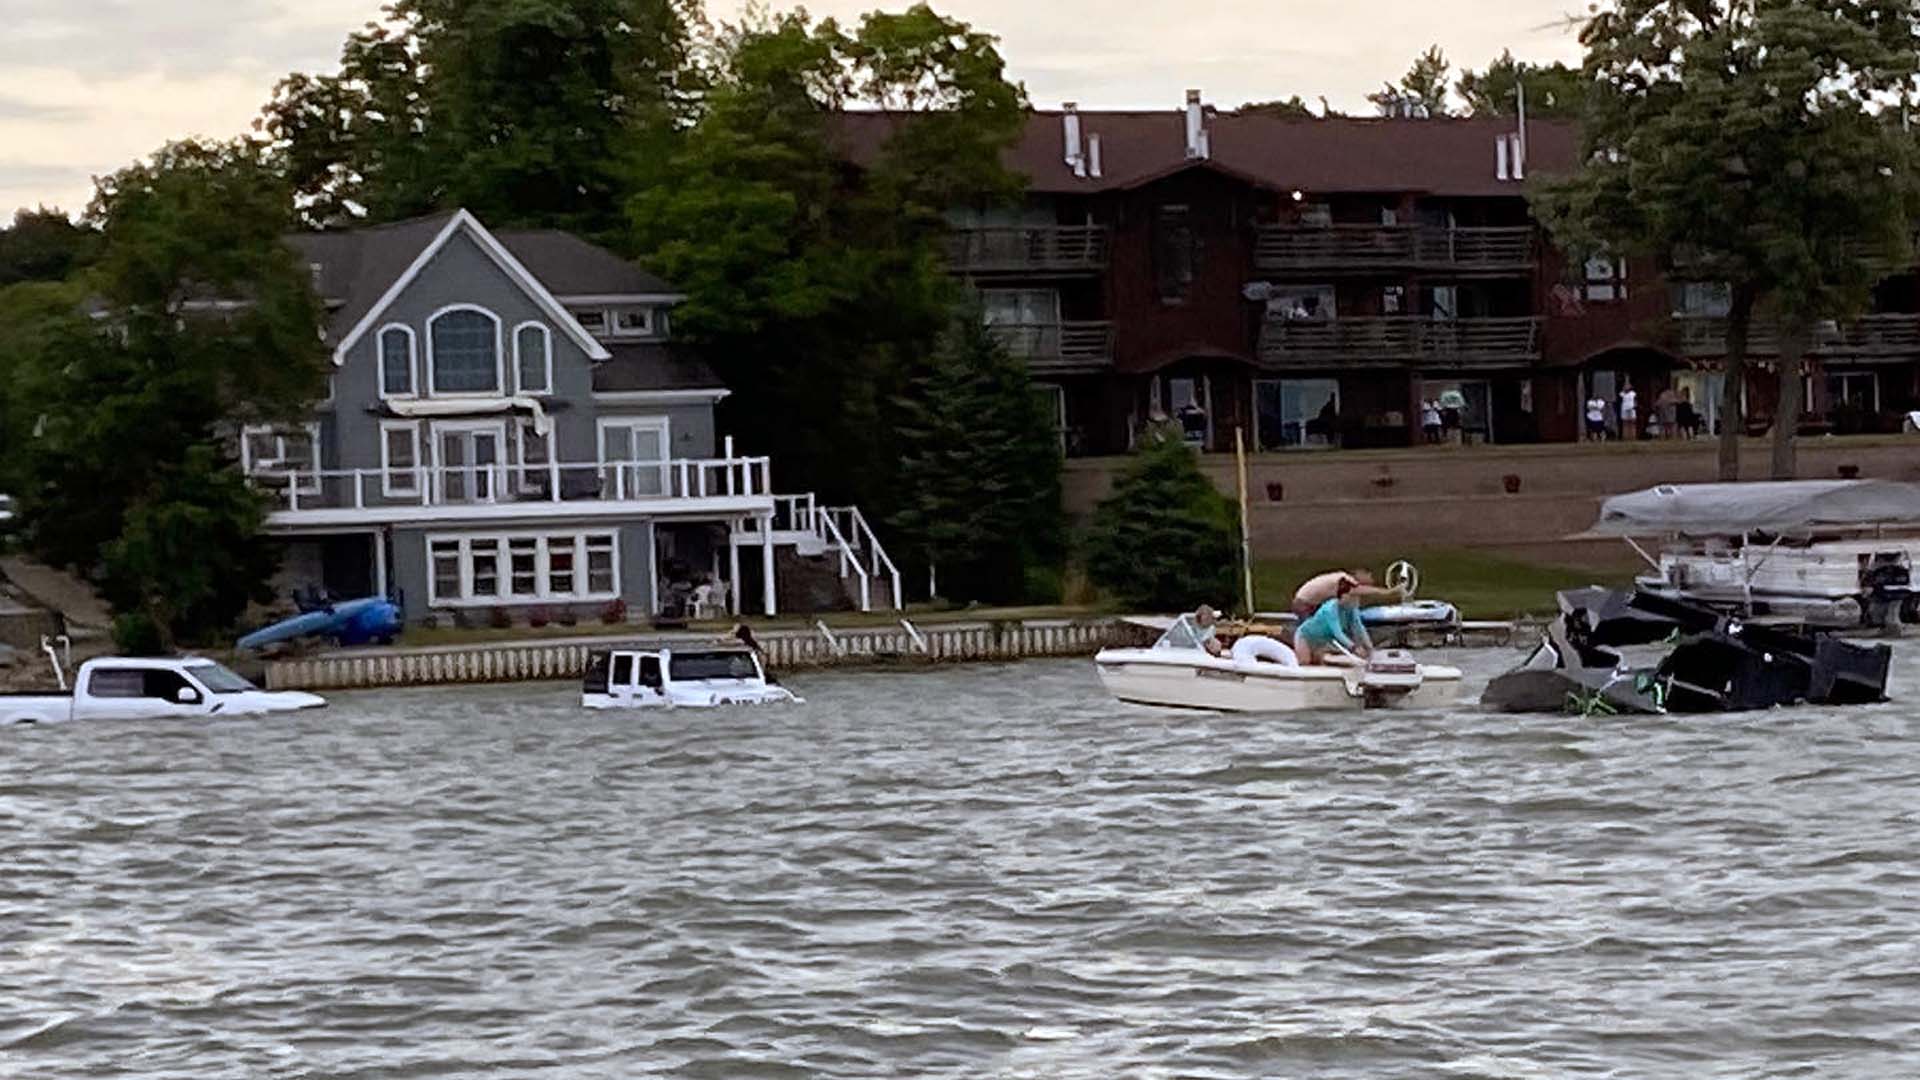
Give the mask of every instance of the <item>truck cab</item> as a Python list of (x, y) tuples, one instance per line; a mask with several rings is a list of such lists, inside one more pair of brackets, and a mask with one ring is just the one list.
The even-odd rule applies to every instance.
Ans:
[(122, 720), (252, 715), (320, 707), (325, 700), (308, 693), (264, 691), (220, 664), (204, 658), (151, 658), (101, 657), (82, 663), (69, 693), (0, 695), (0, 725), (93, 719)]

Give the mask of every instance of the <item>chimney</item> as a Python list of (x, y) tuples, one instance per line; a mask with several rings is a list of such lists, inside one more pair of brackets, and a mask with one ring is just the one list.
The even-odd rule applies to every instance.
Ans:
[(1504, 133), (1496, 136), (1496, 180), (1505, 181), (1510, 179), (1510, 175), (1507, 137)]
[(1097, 133), (1090, 133), (1087, 140), (1088, 150), (1088, 169), (1091, 176), (1098, 179), (1103, 175), (1102, 156), (1102, 145), (1101, 136)]
[(1185, 122), (1186, 142), (1186, 155), (1189, 160), (1200, 160), (1210, 157), (1210, 140), (1201, 99), (1201, 90), (1189, 88), (1186, 92), (1186, 118)]
[(1519, 182), (1525, 179), (1526, 141), (1523, 132), (1517, 132), (1509, 136), (1512, 178)]
[(1067, 101), (1063, 106), (1064, 160), (1076, 177), (1086, 176), (1086, 161), (1083, 149), (1081, 119), (1077, 112), (1077, 103)]

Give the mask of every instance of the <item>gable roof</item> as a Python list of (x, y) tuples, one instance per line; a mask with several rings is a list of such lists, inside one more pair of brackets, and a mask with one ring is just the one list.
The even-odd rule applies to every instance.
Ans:
[(557, 230), (501, 230), (494, 234), (555, 296), (642, 296), (678, 300), (685, 295), (663, 279), (608, 250), (568, 232)]
[(293, 234), (286, 239), (316, 270), (316, 287), (333, 311), (329, 330), (336, 365), (454, 236), (465, 234), (595, 361), (609, 358), (608, 349), (583, 328), (558, 299), (558, 295), (635, 296), (680, 299), (671, 285), (611, 252), (558, 230), (521, 230), (492, 234), (468, 211), (458, 210), (384, 225), (338, 232)]
[[(1378, 118), (1290, 118), (1261, 113), (1210, 112), (1207, 118), (1211, 156), (1198, 161), (1186, 158), (1184, 111), (1079, 111), (1084, 140), (1101, 137), (1102, 176), (1078, 177), (1065, 161), (1064, 111), (1043, 110), (1031, 113), (1024, 130), (1002, 158), (1008, 167), (1029, 177), (1029, 191), (1044, 194), (1092, 193), (1130, 189), (1190, 168), (1213, 169), (1269, 189), (1317, 192), (1407, 192), (1446, 196), (1522, 196), (1524, 184), (1496, 179), (1495, 138), (1517, 130), (1512, 118), (1442, 118), (1422, 120)], [(902, 113), (848, 111), (835, 120), (843, 156), (858, 166), (877, 160), (888, 138), (912, 118)], [(1569, 171), (1577, 161), (1578, 137), (1573, 124), (1533, 118), (1527, 125), (1529, 175)]]

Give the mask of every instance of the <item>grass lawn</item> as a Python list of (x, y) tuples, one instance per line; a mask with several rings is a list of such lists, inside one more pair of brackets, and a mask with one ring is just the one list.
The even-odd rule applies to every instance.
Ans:
[[(1451, 601), (1467, 619), (1503, 619), (1522, 615), (1554, 613), (1556, 591), (1586, 585), (1625, 586), (1633, 578), (1630, 570), (1601, 571), (1540, 563), (1501, 555), (1462, 549), (1421, 552), (1399, 555), (1367, 555), (1350, 560), (1349, 565), (1366, 567), (1383, 580), (1387, 567), (1398, 558), (1408, 558), (1420, 570), (1419, 598)], [(1307, 579), (1334, 566), (1324, 558), (1262, 560), (1256, 563), (1256, 598), (1262, 611), (1284, 611), (1289, 605), (1294, 591)]]
[[(756, 631), (811, 628), (819, 618), (836, 630), (878, 626), (896, 626), (903, 617), (922, 627), (957, 622), (1094, 617), (1108, 612), (1094, 607), (1065, 605), (965, 609), (911, 605), (907, 611), (832, 612), (817, 616), (778, 616), (771, 619), (748, 612), (738, 619), (714, 620), (692, 623), (685, 630), (723, 635), (731, 631), (736, 622), (745, 622)], [(398, 644), (407, 647), (427, 647), (487, 642), (584, 637), (644, 637), (653, 632), (651, 625), (608, 625), (596, 620), (583, 620), (573, 626), (549, 625), (537, 628), (518, 626), (510, 628), (444, 626), (432, 628), (408, 627)]]

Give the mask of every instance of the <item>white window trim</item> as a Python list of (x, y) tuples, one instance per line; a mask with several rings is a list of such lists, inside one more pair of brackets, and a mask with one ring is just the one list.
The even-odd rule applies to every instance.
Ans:
[[(645, 463), (632, 460), (610, 461), (607, 455), (607, 432), (614, 427), (635, 430), (659, 431), (661, 456), (658, 464), (662, 493), (658, 496), (644, 496), (649, 498), (670, 496), (672, 489), (670, 467), (672, 456), (671, 423), (668, 416), (649, 416), (627, 417), (599, 417), (596, 427), (597, 462), (603, 470), (608, 466), (642, 468)], [(611, 485), (606, 497), (615, 497), (618, 488)], [(629, 491), (626, 496), (630, 500), (638, 497)]]
[[(546, 603), (585, 603), (610, 602), (620, 598), (623, 575), (620, 531), (616, 528), (577, 531), (564, 529), (528, 529), (481, 533), (434, 533), (426, 535), (426, 583), (429, 606), (439, 608), (494, 607)], [(511, 593), (512, 567), (508, 544), (512, 539), (536, 539), (536, 592), (532, 595)], [(498, 595), (473, 596), (472, 563), (475, 546), (494, 546), (500, 567), (499, 586), (509, 591)], [(550, 588), (550, 539), (565, 538), (572, 540), (574, 592), (554, 593)], [(591, 591), (588, 586), (587, 541), (591, 538), (610, 540), (612, 591)], [(439, 596), (435, 558), (435, 546), (444, 543), (457, 543), (461, 595), (451, 598)]]
[[(418, 336), (412, 326), (402, 323), (390, 323), (380, 327), (374, 337), (374, 350), (378, 396), (381, 400), (400, 399), (414, 399), (418, 397), (420, 384)], [(400, 330), (406, 334), (408, 342), (408, 391), (404, 393), (391, 393), (387, 390), (384, 348), (384, 339), (390, 330)]]
[(240, 442), (242, 473), (248, 476), (254, 476), (256, 463), (253, 459), (251, 441), (254, 436), (269, 435), (281, 437), (290, 430), (301, 430), (309, 435), (313, 449), (313, 469), (306, 473), (294, 472), (294, 488), (301, 493), (316, 493), (320, 487), (320, 473), (322, 467), (321, 426), (318, 421), (310, 421), (300, 424), (247, 424), (242, 427)]
[[(516, 392), (522, 394), (535, 394), (552, 395), (554, 385), (553, 347), (551, 330), (543, 323), (536, 320), (528, 320), (518, 324), (513, 328), (514, 358), (514, 380)], [(522, 332), (530, 328), (539, 330), (542, 343), (545, 380), (541, 389), (533, 390), (521, 385), (520, 380), (523, 367), (520, 354)]]
[[(501, 502), (502, 485), (506, 483), (511, 466), (510, 458), (511, 452), (507, 421), (503, 419), (487, 420), (452, 420), (432, 422), (427, 428), (429, 481), (433, 491), (433, 502), (438, 505), (474, 505)], [(488, 433), (496, 436), (498, 450), (495, 463), (486, 467), (468, 461), (458, 467), (476, 474), (485, 469), (493, 473), (488, 485), (489, 497), (485, 499), (469, 497), (459, 500), (450, 500), (446, 495), (446, 470), (454, 467), (440, 462), (441, 437), (445, 434), (462, 434), (466, 433)]]
[(481, 249), (532, 299), (553, 318), (555, 324), (576, 341), (592, 360), (606, 360), (610, 355), (603, 345), (580, 327), (561, 302), (470, 213), (463, 209), (456, 212), (402, 273), (335, 347), (333, 357), (336, 366), (343, 366), (352, 348), (424, 270), (457, 233), (465, 231), (476, 241)]
[[(505, 369), (506, 353), (503, 340), (503, 325), (499, 315), (484, 307), (468, 303), (456, 303), (440, 308), (427, 318), (427, 346), (423, 364), (427, 378), (428, 396), (436, 398), (495, 398), (503, 395), (508, 385)], [(470, 391), (442, 392), (437, 388), (434, 340), (436, 324), (442, 316), (463, 311), (480, 313), (492, 322), (495, 340), (496, 377), (493, 390), (488, 391)]]
[[(418, 498), (422, 491), (422, 484), (427, 466), (422, 454), (420, 424), (416, 421), (381, 421), (380, 426), (380, 455), (382, 474), (382, 496), (389, 498)], [(405, 432), (412, 443), (413, 466), (396, 471), (390, 457), (389, 433), (397, 431)], [(405, 478), (408, 487), (399, 487), (394, 484), (396, 476)]]

